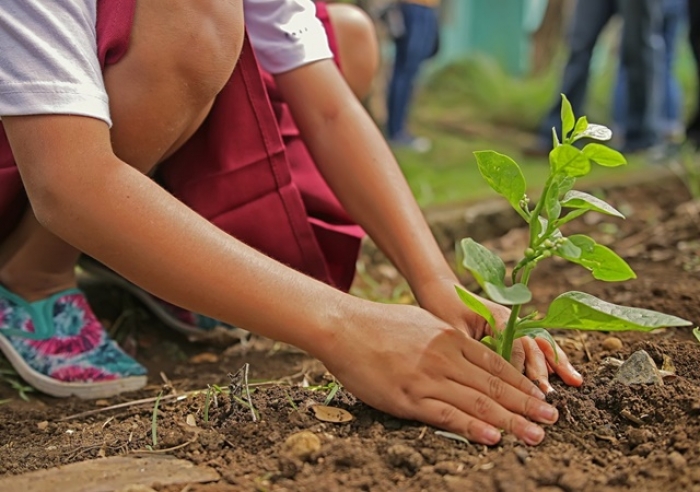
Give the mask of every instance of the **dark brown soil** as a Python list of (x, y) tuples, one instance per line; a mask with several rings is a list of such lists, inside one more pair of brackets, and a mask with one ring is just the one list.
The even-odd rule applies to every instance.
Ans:
[[(57, 400), (29, 393), (30, 402), (22, 401), (8, 385), (0, 385), (0, 397), (13, 399), (0, 407), (0, 474), (16, 474), (102, 456), (141, 452), (152, 446), (153, 402), (66, 420), (68, 416), (142, 398), (155, 398), (167, 383), (157, 422), (158, 445), (153, 449), (214, 467), (223, 477), (217, 484), (154, 488), (163, 491), (333, 491), (531, 491), (700, 491), (700, 346), (687, 329), (669, 329), (647, 335), (621, 334), (622, 348), (611, 352), (603, 347), (608, 334), (561, 333), (560, 342), (586, 378), (583, 388), (568, 388), (555, 379), (560, 421), (549, 429), (545, 443), (532, 449), (507, 437), (500, 445), (490, 448), (451, 440), (420, 424), (397, 420), (367, 407), (340, 389), (330, 404), (348, 410), (356, 419), (346, 424), (321, 423), (308, 408), (312, 402), (325, 402), (333, 380), (318, 363), (294, 349), (257, 339), (245, 350), (239, 347), (224, 351), (188, 345), (147, 319), (130, 298), (110, 290), (92, 293), (104, 318), (113, 320), (113, 329), (151, 370), (152, 388), (106, 401)], [(541, 308), (561, 291), (574, 289), (589, 292), (612, 302), (655, 309), (700, 322), (700, 214), (686, 203), (688, 193), (675, 181), (611, 192), (608, 199), (629, 215), (626, 222), (592, 219), (575, 227), (612, 246), (628, 259), (640, 278), (620, 285), (595, 282), (581, 268), (552, 260), (536, 273), (531, 283)], [(672, 363), (677, 376), (667, 378), (664, 386), (624, 386), (610, 383), (612, 369), (601, 362), (609, 357), (623, 359), (638, 349), (646, 349), (659, 365)], [(249, 362), (253, 404), (261, 419), (253, 423), (250, 409), (222, 394), (209, 401), (208, 423), (204, 419), (205, 392), (179, 400), (166, 398), (171, 394), (206, 388), (208, 384), (229, 385), (228, 372), (234, 372)], [(393, 268), (372, 260), (358, 279), (355, 291), (390, 297), (400, 302), (410, 300)], [(285, 450), (286, 438), (302, 430), (314, 433), (322, 445), (302, 461)], [(488, 245), (507, 256), (522, 249), (522, 231), (514, 231)]]

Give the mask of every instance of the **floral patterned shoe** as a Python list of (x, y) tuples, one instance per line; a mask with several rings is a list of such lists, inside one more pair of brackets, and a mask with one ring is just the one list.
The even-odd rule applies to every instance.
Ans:
[(119, 286), (133, 295), (138, 299), (160, 320), (166, 325), (184, 335), (191, 341), (226, 346), (236, 343), (246, 343), (250, 336), (250, 332), (230, 325), (209, 317), (186, 310), (153, 296), (117, 274), (92, 258), (82, 257), (79, 264), (82, 271), (78, 274), (79, 282), (105, 283)]
[(110, 339), (92, 311), (83, 293), (77, 289), (70, 289), (35, 302), (28, 302), (0, 286), (0, 349), (17, 372), (25, 381), (38, 390), (56, 397), (74, 396), (87, 399), (112, 397), (120, 393), (139, 389), (146, 385), (146, 369), (122, 351), (116, 343)]

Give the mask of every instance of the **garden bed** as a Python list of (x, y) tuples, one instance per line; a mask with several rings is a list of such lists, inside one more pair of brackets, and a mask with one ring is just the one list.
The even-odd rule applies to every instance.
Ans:
[[(104, 401), (55, 400), (31, 393), (26, 403), (9, 387), (0, 385), (0, 399), (13, 398), (0, 408), (0, 474), (9, 476), (100, 457), (140, 453), (166, 453), (216, 470), (220, 480), (207, 484), (152, 485), (156, 490), (172, 492), (259, 490), (282, 491), (366, 490), (371, 491), (618, 491), (700, 490), (700, 346), (687, 329), (669, 329), (650, 334), (620, 334), (618, 342), (605, 333), (560, 333), (558, 338), (586, 379), (582, 389), (567, 388), (554, 377), (557, 393), (552, 400), (560, 410), (561, 420), (550, 428), (543, 444), (531, 449), (507, 436), (499, 446), (487, 447), (449, 439), (418, 423), (400, 421), (366, 407), (341, 389), (333, 395), (333, 381), (320, 364), (292, 348), (256, 339), (245, 349), (238, 347), (223, 351), (171, 342), (173, 337), (133, 309), (128, 320), (121, 318), (119, 327), (134, 325), (124, 339), (151, 371), (152, 386), (138, 393)], [(607, 199), (629, 217), (625, 222), (594, 216), (576, 225), (576, 232), (587, 232), (602, 244), (612, 244), (637, 272), (639, 279), (617, 285), (596, 282), (580, 267), (551, 259), (536, 272), (530, 284), (537, 302), (544, 306), (559, 293), (569, 289), (586, 291), (612, 302), (662, 311), (700, 323), (700, 214), (679, 181), (670, 179), (610, 191)], [(659, 365), (671, 370), (663, 386), (625, 386), (610, 383), (614, 369), (605, 358), (625, 359), (638, 349), (645, 349)], [(358, 276), (355, 291), (405, 302), (409, 301), (401, 280), (378, 254), (363, 254), (364, 273)], [(254, 423), (250, 409), (222, 393), (214, 401), (210, 392), (207, 423), (203, 415), (208, 400), (205, 391), (179, 400), (172, 395), (205, 388), (211, 384), (228, 385), (228, 372), (235, 372), (247, 362), (250, 366), (251, 400), (261, 419)], [(347, 410), (355, 420), (341, 424), (320, 422), (309, 408), (313, 403), (323, 403), (332, 395), (331, 405)], [(523, 250), (524, 232), (515, 228), (502, 237), (485, 242), (504, 257)], [(93, 292), (104, 318), (117, 319), (120, 314), (114, 307), (134, 302), (116, 291)], [(307, 430), (316, 436), (305, 451), (292, 451), (285, 444), (290, 435)], [(159, 443), (154, 448), (152, 434), (154, 401), (135, 405), (136, 399), (157, 397), (166, 381), (156, 425)], [(127, 406), (116, 410), (104, 410), (108, 406), (123, 403)], [(93, 414), (63, 420), (82, 411)]]

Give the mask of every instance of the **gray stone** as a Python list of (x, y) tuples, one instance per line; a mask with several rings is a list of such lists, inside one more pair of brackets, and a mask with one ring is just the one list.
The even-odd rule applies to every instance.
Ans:
[(656, 366), (655, 362), (646, 351), (641, 350), (632, 354), (620, 367), (612, 382), (615, 383), (620, 383), (628, 386), (636, 384), (644, 384), (663, 385), (663, 379)]

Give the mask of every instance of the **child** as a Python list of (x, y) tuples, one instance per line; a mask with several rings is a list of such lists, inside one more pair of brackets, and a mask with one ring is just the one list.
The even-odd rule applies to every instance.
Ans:
[[(453, 291), (457, 280), (441, 254), (388, 148), (334, 65), (325, 32), (308, 0), (149, 0), (87, 0), (45, 3), (38, 0), (5, 0), (0, 7), (0, 114), (9, 145), (0, 144), (0, 241), (0, 347), (23, 377), (40, 390), (57, 396), (103, 397), (144, 385), (143, 369), (109, 341), (75, 285), (73, 267), (81, 250), (145, 290), (176, 305), (299, 347), (320, 359), (347, 388), (370, 405), (401, 417), (421, 420), (486, 444), (499, 442), (501, 428), (532, 445), (542, 441), (544, 430), (524, 417), (543, 423), (555, 422), (558, 415), (529, 380), (475, 340), (487, 333), (485, 321), (463, 306)], [(356, 219), (409, 280), (421, 307), (383, 305), (354, 298), (346, 294), (359, 232), (348, 218)], [(243, 27), (243, 8), (259, 61), (270, 73), (318, 168), (307, 165), (292, 169), (286, 155), (282, 106), (271, 103)], [(528, 378), (547, 381), (547, 363), (570, 385), (582, 383), (562, 352), (558, 359), (546, 343), (526, 340), (521, 348)], [(177, 199), (145, 175), (156, 166)], [(509, 313), (493, 304), (493, 311), (501, 321)], [(24, 190), (32, 207), (24, 212)], [(181, 202), (194, 204), (202, 217)]]

